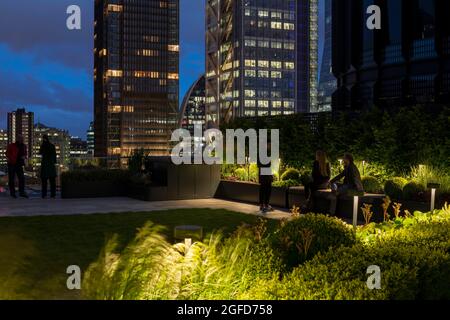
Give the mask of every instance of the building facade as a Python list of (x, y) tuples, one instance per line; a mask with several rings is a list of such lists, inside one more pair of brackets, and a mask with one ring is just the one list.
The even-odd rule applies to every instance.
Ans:
[(8, 143), (8, 135), (6, 130), (0, 130), (0, 171), (5, 171), (7, 164), (6, 151)]
[(206, 97), (205, 92), (205, 76), (203, 75), (198, 79), (197, 79), (191, 87), (190, 87), (183, 100), (180, 111), (180, 118), (179, 127), (189, 130), (192, 137), (194, 134), (194, 129), (195, 125), (201, 125), (201, 127), (204, 131), (206, 125), (205, 108)]
[(314, 110), (317, 104), (318, 16), (317, 0), (206, 0), (206, 114), (208, 127), (216, 127), (222, 122), (226, 122), (235, 117), (248, 117), (281, 115)]
[(322, 112), (331, 111), (332, 97), (333, 94), (336, 89), (336, 79), (333, 74), (332, 69), (332, 0), (324, 0), (325, 7), (323, 20), (324, 22), (324, 43), (320, 73), (318, 91), (318, 106), (316, 111)]
[(50, 142), (54, 144), (55, 146), (57, 158), (57, 163), (60, 167), (65, 168), (69, 165), (70, 159), (70, 136), (67, 130), (65, 130), (49, 127), (41, 123), (37, 123), (34, 128), (34, 137), (32, 164), (34, 171), (36, 171), (40, 168), (41, 160), (41, 156), (39, 153), (39, 151), (43, 141), (43, 135), (48, 135)]
[(94, 126), (94, 122), (91, 122), (88, 129), (86, 134), (87, 144), (87, 151), (88, 155), (93, 156), (95, 151), (95, 139)]
[(20, 108), (15, 111), (8, 113), (8, 118), (7, 122), (8, 126), (8, 143), (14, 143), (19, 135), (22, 135), (24, 138), (24, 142), (27, 146), (28, 154), (28, 158), (31, 159), (33, 155), (33, 147), (34, 139), (33, 135), (34, 131), (34, 112), (27, 112), (25, 108)]
[(169, 154), (169, 144), (171, 132), (177, 125), (179, 80), (179, 0), (96, 0), (95, 5), (94, 92), (95, 113), (94, 117), (95, 145), (95, 156), (112, 159), (128, 157), (137, 149), (144, 149), (146, 153), (157, 156)]
[(70, 139), (70, 157), (71, 159), (78, 158), (87, 158), (89, 154), (88, 153), (88, 145), (87, 141), (82, 140), (81, 138), (72, 136)]
[[(333, 109), (340, 110), (369, 108), (375, 105), (380, 107), (387, 108), (418, 104), (435, 104), (450, 103), (450, 20), (448, 16), (450, 5), (449, 0), (333, 0), (333, 72), (338, 80), (337, 89), (333, 96)], [(369, 16), (366, 12), (368, 6), (376, 4), (381, 8), (381, 30), (369, 30), (366, 25), (366, 21)]]

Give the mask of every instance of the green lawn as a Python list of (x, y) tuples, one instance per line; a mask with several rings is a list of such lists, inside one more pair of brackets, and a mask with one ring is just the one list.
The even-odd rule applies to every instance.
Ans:
[[(227, 233), (234, 231), (241, 223), (253, 223), (257, 217), (223, 210), (197, 209), (164, 211), (147, 213), (124, 213), (66, 216), (14, 217), (0, 218), (0, 299), (80, 299), (80, 291), (71, 291), (66, 288), (66, 268), (70, 265), (79, 265), (83, 271), (97, 258), (107, 239), (114, 234), (118, 235), (122, 248), (136, 235), (136, 230), (149, 221), (165, 227), (165, 233), (169, 240), (173, 241), (173, 229), (175, 225), (192, 224), (203, 226), (206, 235), (220, 229)], [(269, 221), (269, 227), (274, 226), (276, 221)]]

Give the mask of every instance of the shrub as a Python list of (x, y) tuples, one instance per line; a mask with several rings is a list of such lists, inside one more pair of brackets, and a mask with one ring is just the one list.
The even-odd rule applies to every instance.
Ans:
[(313, 181), (312, 177), (310, 173), (305, 173), (301, 175), (301, 182), (303, 186), (306, 186)]
[(403, 187), (403, 198), (407, 200), (423, 200), (426, 189), (423, 185), (417, 182), (413, 181), (412, 181), (408, 183)]
[(383, 189), (381, 185), (375, 177), (367, 176), (362, 178), (362, 182), (363, 186), (365, 192), (370, 193), (378, 194), (383, 192), (382, 189)]
[(393, 179), (387, 180), (384, 186), (384, 190), (387, 196), (388, 195), (390, 198), (395, 199), (401, 199), (403, 194), (403, 187), (407, 184), (407, 180), (401, 177), (394, 177)]
[(248, 173), (246, 169), (244, 168), (237, 168), (234, 172), (235, 177), (240, 181), (248, 181)]
[(281, 176), (281, 180), (284, 181), (291, 180), (300, 181), (301, 175), (300, 171), (296, 169), (292, 168), (288, 168)]
[[(256, 299), (267, 299), (320, 300), (324, 299), (335, 300), (377, 300), (384, 299), (391, 300), (434, 299), (448, 299), (450, 295), (448, 288), (448, 279), (450, 279), (450, 257), (448, 253), (416, 245), (406, 246), (399, 246), (392, 242), (377, 246), (366, 247), (361, 245), (338, 249), (316, 257), (284, 277), (281, 282), (273, 280), (267, 284), (263, 292), (256, 291)], [(382, 273), (380, 290), (370, 290), (367, 286), (368, 275), (367, 270), (370, 265), (376, 265), (380, 267)]]
[(334, 247), (349, 246), (355, 244), (355, 236), (353, 231), (343, 221), (336, 218), (323, 215), (307, 214), (309, 215), (302, 215), (298, 218), (286, 223), (269, 238), (275, 251), (279, 253), (283, 261), (288, 269), (296, 266), (310, 259), (320, 252), (325, 252)]
[(296, 180), (289, 180), (285, 181), (276, 181), (272, 183), (273, 187), (285, 187), (283, 188), (294, 187), (299, 186), (300, 183)]

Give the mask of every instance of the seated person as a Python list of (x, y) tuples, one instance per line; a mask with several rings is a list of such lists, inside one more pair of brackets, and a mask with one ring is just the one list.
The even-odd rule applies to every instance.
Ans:
[(313, 195), (315, 191), (320, 190), (325, 190), (330, 187), (331, 169), (330, 163), (328, 162), (326, 153), (320, 150), (316, 152), (316, 159), (313, 164), (312, 177), (312, 181), (305, 186), (305, 193), (307, 200), (307, 208), (311, 210), (313, 207)]
[(359, 170), (354, 163), (354, 160), (352, 155), (348, 153), (344, 155), (344, 171), (330, 181), (332, 185), (344, 178), (343, 184), (333, 188), (333, 190), (337, 191), (339, 195), (348, 195), (354, 193), (360, 193), (364, 191)]

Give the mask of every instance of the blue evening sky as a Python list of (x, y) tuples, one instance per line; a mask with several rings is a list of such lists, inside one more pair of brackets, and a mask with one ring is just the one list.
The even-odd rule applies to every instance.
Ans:
[[(35, 120), (50, 126), (69, 130), (71, 134), (85, 138), (87, 128), (93, 117), (93, 0), (0, 0), (0, 129), (5, 128), (7, 112), (22, 107), (35, 113)], [(204, 71), (204, 0), (180, 0), (181, 10), (181, 23), (180, 100), (189, 87)], [(69, 31), (66, 27), (66, 8), (73, 4), (80, 5), (82, 12), (82, 31)], [(323, 0), (321, 0), (320, 12), (323, 13)], [(323, 45), (322, 40), (319, 47), (321, 54)]]

